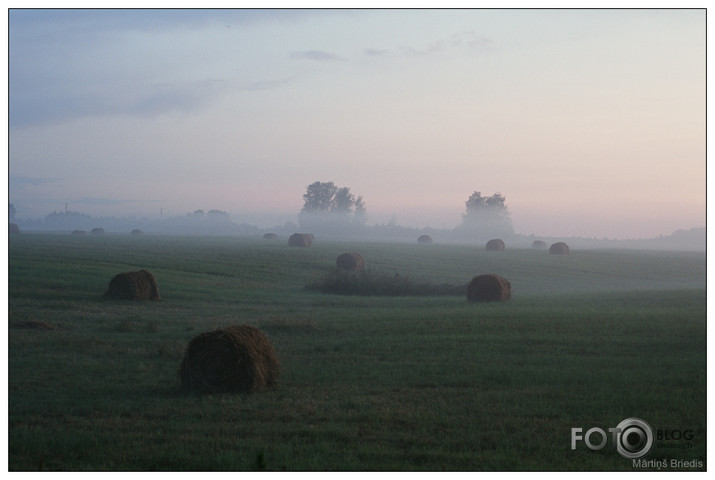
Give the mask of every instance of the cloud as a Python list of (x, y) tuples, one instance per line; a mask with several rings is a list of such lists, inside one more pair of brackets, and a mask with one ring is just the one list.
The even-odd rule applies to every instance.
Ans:
[(106, 198), (87, 197), (83, 197), (72, 201), (75, 203), (86, 205), (111, 206), (115, 205), (119, 205), (133, 202), (131, 200), (127, 200)]
[(419, 57), (439, 54), (455, 50), (466, 50), (472, 53), (482, 53), (494, 47), (494, 41), (488, 37), (479, 34), (473, 31), (465, 31), (456, 33), (446, 37), (436, 39), (422, 45), (405, 45), (391, 49), (370, 47), (363, 50), (365, 55), (371, 57), (377, 57), (390, 55), (400, 57)]
[(455, 34), (449, 37), (448, 41), (451, 46), (459, 48), (466, 48), (470, 50), (480, 52), (492, 48), (495, 44), (493, 40), (486, 36), (480, 35), (473, 31), (468, 31)]
[[(205, 39), (225, 32), (228, 28), (247, 27), (255, 23), (298, 20), (304, 17), (295, 11), (251, 10), (175, 9), (11, 9), (8, 14), (9, 43), (8, 74), (8, 116), (10, 128), (60, 123), (77, 118), (105, 115), (153, 116), (172, 111), (195, 113), (232, 89), (241, 89), (241, 85), (235, 85), (236, 69), (211, 59), (232, 57), (226, 53), (226, 44), (214, 47), (207, 39), (208, 49), (202, 49), (200, 42), (182, 43), (182, 38), (190, 39), (200, 31)], [(269, 88), (270, 82), (254, 84), (253, 89)]]
[(270, 80), (257, 81), (248, 83), (243, 85), (241, 89), (249, 91), (268, 90), (276, 89), (289, 84), (293, 82), (294, 78), (288, 78), (284, 79)]
[(389, 53), (389, 50), (385, 49), (367, 48), (364, 51), (365, 55), (373, 57), (381, 56)]
[(10, 185), (17, 187), (21, 187), (26, 185), (37, 186), (55, 182), (58, 179), (35, 177), (29, 177), (14, 175), (10, 174), (8, 178)]
[(208, 106), (212, 101), (231, 88), (230, 83), (215, 79), (202, 80), (155, 83), (146, 85), (131, 83), (105, 88), (91, 86), (83, 92), (76, 91), (74, 85), (57, 83), (50, 89), (26, 89), (22, 86), (11, 87), (11, 93), (9, 97), (9, 127), (20, 127), (60, 122), (71, 119), (89, 116), (118, 115), (154, 116), (174, 111), (194, 113)]
[(328, 52), (320, 50), (309, 50), (305, 51), (295, 51), (290, 53), (289, 57), (292, 59), (312, 60), (317, 61), (341, 61), (345, 59), (335, 54)]
[(170, 82), (153, 85), (145, 91), (141, 92), (139, 98), (132, 104), (118, 108), (116, 112), (106, 112), (109, 113), (126, 113), (153, 116), (173, 111), (192, 112), (199, 111), (209, 104), (221, 91), (225, 89), (225, 85), (222, 81), (214, 79), (205, 79), (196, 81), (180, 82)]

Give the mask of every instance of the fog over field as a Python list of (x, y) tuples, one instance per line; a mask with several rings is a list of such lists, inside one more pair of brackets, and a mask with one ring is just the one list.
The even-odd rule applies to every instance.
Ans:
[[(349, 193), (323, 212), (340, 213), (337, 229), (346, 234), (359, 227), (365, 236), (412, 236), (417, 229), (444, 232), (450, 241), (469, 236), (469, 224), (483, 237), (496, 233), (526, 242), (529, 238), (644, 239), (695, 235), (698, 248), (704, 248), (704, 228), (706, 204), (705, 107), (705, 9), (355, 9), (58, 10), (14, 8), (8, 14), (9, 94), (9, 218), (24, 230), (67, 230), (98, 227), (126, 233), (133, 228), (172, 233), (258, 233), (279, 227), (287, 231), (307, 228), (306, 195), (313, 183), (331, 183)], [(498, 194), (504, 198), (500, 227), (494, 230), (472, 220), (467, 202), (478, 191), (484, 200)]]

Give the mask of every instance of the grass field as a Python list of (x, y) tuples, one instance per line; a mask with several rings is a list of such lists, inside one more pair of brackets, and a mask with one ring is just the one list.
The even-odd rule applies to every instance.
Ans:
[[(431, 470), (634, 470), (632, 461), (619, 456), (611, 442), (596, 452), (582, 444), (571, 450), (571, 429), (598, 427), (605, 430), (630, 417), (643, 418), (657, 431), (692, 430), (689, 445), (656, 444), (644, 459), (700, 460), (706, 470), (706, 269), (704, 253), (609, 250), (573, 251), (566, 257), (526, 249), (487, 253), (482, 246), (317, 242), (308, 248), (290, 248), (286, 240), (218, 237), (19, 235), (9, 238), (8, 420), (9, 470), (215, 471), (220, 470)], [(250, 396), (181, 394), (177, 374), (184, 349), (193, 336), (216, 327), (243, 323), (258, 326), (271, 340), (283, 366), (278, 388)], [(465, 296), (348, 296), (327, 294), (304, 288), (330, 274), (338, 254), (359, 250), (371, 272), (429, 283), (465, 284), (476, 274), (497, 273), (511, 280), (512, 300), (501, 303), (468, 303)], [(145, 268), (156, 276), (162, 300), (158, 302), (111, 301), (102, 297), (113, 274)]]

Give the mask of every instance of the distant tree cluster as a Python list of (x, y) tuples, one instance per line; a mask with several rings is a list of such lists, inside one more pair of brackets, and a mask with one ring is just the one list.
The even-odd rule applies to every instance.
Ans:
[(465, 203), (466, 211), (462, 216), (463, 224), (457, 228), (465, 233), (482, 237), (501, 236), (508, 236), (514, 233), (508, 208), (505, 203), (506, 199), (503, 195), (497, 192), (490, 196), (482, 196), (481, 192), (474, 191), (470, 196)]
[(348, 187), (340, 187), (331, 182), (322, 182), (316, 181), (307, 187), (306, 192), (303, 196), (304, 205), (300, 213), (300, 220), (301, 228), (320, 229), (328, 229), (343, 226), (363, 226), (367, 218), (366, 206), (362, 196), (355, 196)]
[(215, 209), (212, 209), (206, 212), (202, 209), (198, 209), (191, 213), (187, 213), (187, 217), (192, 217), (197, 219), (206, 218), (210, 220), (217, 221), (229, 221), (230, 218), (227, 212)]

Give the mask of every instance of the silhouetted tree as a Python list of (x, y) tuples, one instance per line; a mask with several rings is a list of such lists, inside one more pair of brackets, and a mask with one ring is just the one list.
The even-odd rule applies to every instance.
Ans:
[(355, 203), (355, 198), (353, 194), (351, 194), (349, 188), (345, 187), (337, 189), (331, 203), (330, 212), (340, 214), (350, 214), (352, 210)]
[(499, 193), (495, 193), (488, 197), (482, 196), (481, 192), (474, 191), (465, 203), (466, 211), (462, 216), (463, 222), (459, 229), (471, 235), (476, 235), (485, 237), (492, 236), (505, 236), (513, 234), (513, 229), (509, 212), (505, 202), (505, 197)]
[(307, 187), (306, 192), (303, 196), (304, 205), (300, 213), (300, 223), (302, 228), (308, 228), (314, 230), (324, 230), (352, 224), (357, 225), (363, 225), (366, 218), (366, 212), (365, 203), (362, 196), (355, 197), (348, 187), (338, 187), (332, 182), (322, 182), (316, 181)]
[(367, 213), (364, 200), (362, 196), (358, 196), (355, 201), (354, 219), (354, 223), (360, 225), (365, 225), (367, 218)]
[(301, 213), (307, 213), (311, 214), (320, 213), (325, 213), (329, 211), (333, 205), (333, 200), (338, 190), (338, 189), (333, 182), (319, 182), (317, 181), (307, 187), (306, 193), (303, 195), (304, 203)]

